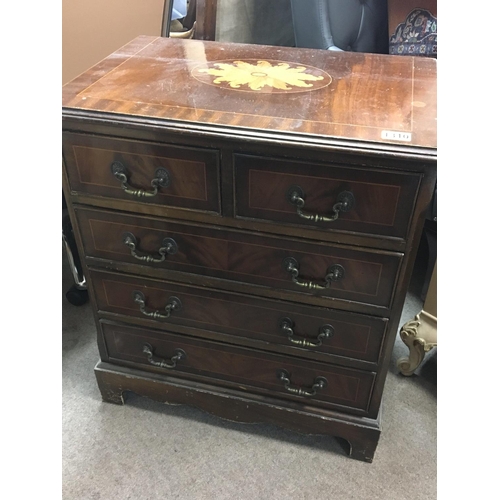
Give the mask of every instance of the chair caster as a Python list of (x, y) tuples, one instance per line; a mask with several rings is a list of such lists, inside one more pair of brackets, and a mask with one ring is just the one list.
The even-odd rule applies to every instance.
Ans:
[(69, 303), (75, 306), (81, 306), (88, 302), (89, 299), (87, 290), (78, 288), (75, 284), (66, 292), (66, 298)]

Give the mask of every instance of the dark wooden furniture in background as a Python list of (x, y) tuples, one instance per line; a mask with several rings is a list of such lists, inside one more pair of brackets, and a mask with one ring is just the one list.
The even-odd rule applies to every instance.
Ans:
[[(189, 30), (193, 30), (193, 38), (203, 40), (214, 41), (216, 36), (217, 0), (189, 0), (187, 13), (182, 22), (185, 28)], [(166, 0), (165, 5), (168, 5), (168, 0)], [(165, 36), (163, 31), (161, 35)]]
[(127, 390), (164, 402), (191, 404), (218, 415), (241, 422), (271, 422), (303, 432), (334, 435), (348, 440), (352, 457), (371, 462), (379, 439), (382, 393), (421, 231), (436, 179), (436, 60), (149, 37), (139, 37), (63, 87), (63, 184), (86, 273), (97, 327), (100, 358), (94, 371), (104, 400), (122, 404)]
[(214, 41), (216, 34), (217, 0), (195, 0), (196, 4), (196, 30), (195, 39)]

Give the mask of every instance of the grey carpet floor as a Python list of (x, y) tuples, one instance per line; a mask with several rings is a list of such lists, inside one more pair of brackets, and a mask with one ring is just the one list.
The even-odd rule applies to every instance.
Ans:
[[(102, 402), (93, 372), (98, 356), (95, 325), (89, 304), (79, 307), (71, 306), (63, 296), (72, 283), (67, 264), (63, 255), (62, 311), (63, 315), (62, 389), (63, 499), (99, 500), (154, 499), (207, 500), (313, 500), (347, 499), (366, 500), (427, 500), (436, 498), (436, 472), (437, 464), (436, 433), (437, 393), (436, 376), (437, 354), (431, 353), (418, 373), (409, 379), (398, 374), (395, 361), (408, 351), (398, 337), (394, 349), (384, 395), (381, 439), (372, 465), (347, 458), (336, 440), (329, 437), (302, 435), (270, 425), (237, 424), (220, 419), (195, 408), (165, 405), (132, 394), (123, 407)], [(402, 323), (419, 311), (422, 305), (416, 294), (408, 293)]]

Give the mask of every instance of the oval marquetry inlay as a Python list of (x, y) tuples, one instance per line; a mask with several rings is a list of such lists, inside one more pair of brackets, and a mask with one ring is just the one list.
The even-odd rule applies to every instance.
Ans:
[(221, 61), (211, 62), (195, 67), (191, 72), (192, 76), (203, 83), (209, 84), (228, 89), (253, 92), (270, 93), (285, 93), (311, 91), (326, 87), (331, 83), (332, 79), (329, 74), (318, 68), (301, 64), (270, 60), (254, 60), (246, 59), (242, 60)]

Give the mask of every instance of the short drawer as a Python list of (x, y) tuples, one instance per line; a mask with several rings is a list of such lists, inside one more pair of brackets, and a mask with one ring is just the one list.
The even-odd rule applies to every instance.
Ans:
[(420, 175), (407, 173), (381, 171), (353, 166), (325, 165), (273, 158), (236, 154), (234, 158), (236, 202), (235, 212), (237, 217), (241, 217), (290, 224), (297, 224), (328, 231), (345, 231), (405, 239), (408, 229), (420, 180)]
[(102, 322), (101, 326), (110, 362), (126, 362), (140, 365), (142, 369), (163, 373), (174, 377), (201, 378), (226, 386), (235, 386), (244, 390), (271, 393), (275, 396), (293, 399), (323, 407), (340, 406), (363, 411), (367, 410), (376, 373), (340, 367), (324, 363), (315, 362), (214, 342), (189, 338), (170, 333)]
[(211, 212), (220, 213), (219, 171), (219, 154), (217, 150), (202, 149), (158, 144), (98, 136), (63, 133), (63, 153), (71, 190), (77, 193), (95, 195), (144, 204), (144, 203)]
[(164, 219), (134, 216), (100, 210), (75, 208), (84, 244), (86, 256), (143, 264), (159, 269), (165, 269), (251, 284), (388, 307), (391, 302), (401, 259), (401, 254), (344, 247), (337, 245), (271, 237), (266, 235), (226, 229), (214, 226), (179, 223)]
[(278, 346), (290, 347), (299, 356), (305, 351), (329, 354), (377, 363), (387, 323), (387, 319), (314, 307), (258, 298), (210, 289), (92, 270), (90, 274), (99, 312), (105, 312), (153, 321), (157, 329), (174, 329), (178, 325), (192, 328), (191, 335), (204, 336), (207, 331), (231, 335), (232, 344), (242, 338), (263, 341), (268, 349)]

